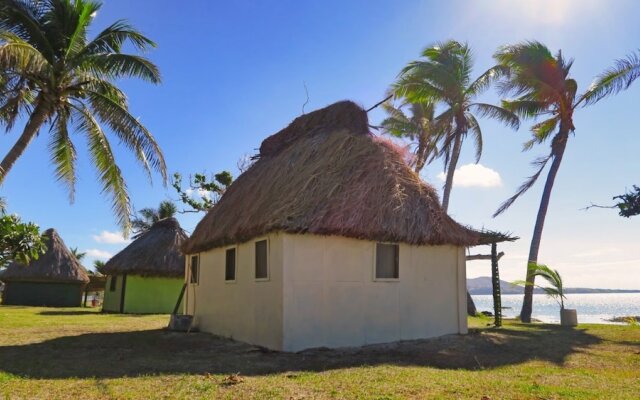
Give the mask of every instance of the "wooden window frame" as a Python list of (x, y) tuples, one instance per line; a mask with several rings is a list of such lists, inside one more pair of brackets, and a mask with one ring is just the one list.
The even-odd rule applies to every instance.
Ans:
[[(231, 246), (226, 248), (225, 249), (224, 274), (224, 282), (227, 283), (232, 284), (237, 282), (238, 264), (238, 246)], [(227, 251), (232, 249), (235, 251), (234, 272), (234, 279), (232, 280), (228, 280), (227, 277)]]
[[(401, 247), (399, 243), (385, 242), (375, 242), (373, 246), (373, 264), (372, 268), (373, 276), (373, 282), (400, 282), (400, 259)], [(397, 246), (397, 278), (377, 278), (377, 248), (378, 244), (385, 245), (392, 245)]]
[(110, 275), (109, 288), (109, 292), (116, 292), (117, 290), (117, 277), (116, 275), (112, 275), (111, 277)]
[[(192, 285), (199, 285), (200, 275), (200, 255), (198, 254), (193, 254), (195, 255), (190, 255), (189, 262), (189, 284)], [(195, 281), (194, 280), (193, 267), (193, 263), (194, 257), (197, 261)]]
[[(270, 242), (268, 237), (265, 237), (254, 240), (254, 280), (257, 282), (265, 282), (270, 281), (270, 264), (269, 260), (270, 256)], [(256, 244), (263, 241), (267, 242), (266, 243), (266, 277), (260, 278), (256, 277), (257, 269), (257, 259)]]

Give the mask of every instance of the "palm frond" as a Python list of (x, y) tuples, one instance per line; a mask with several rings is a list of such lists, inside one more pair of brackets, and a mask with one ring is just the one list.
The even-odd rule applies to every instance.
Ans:
[(24, 75), (30, 75), (37, 79), (47, 74), (51, 69), (51, 64), (43, 57), (42, 53), (35, 48), (30, 43), (24, 41), (16, 35), (6, 32), (0, 32), (0, 39), (3, 43), (0, 46), (0, 67), (5, 73), (13, 71), (19, 71)]
[(494, 218), (501, 214), (509, 208), (519, 197), (530, 189), (535, 183), (544, 169), (548, 161), (552, 158), (552, 153), (548, 156), (536, 159), (532, 164), (539, 169), (525, 181), (518, 189), (514, 195), (503, 203), (493, 215)]
[(503, 108), (508, 110), (521, 117), (526, 118), (533, 118), (537, 116), (546, 112), (548, 108), (548, 104), (539, 101), (533, 100), (502, 100), (501, 104)]
[(112, 208), (125, 237), (128, 236), (131, 225), (130, 220), (131, 210), (127, 187), (108, 140), (98, 123), (87, 109), (78, 109), (80, 118), (77, 128), (86, 134), (89, 145), (89, 150), (93, 163), (97, 170), (103, 193), (109, 193), (112, 199)]
[[(534, 144), (539, 143), (543, 143), (555, 130), (560, 120), (560, 116), (558, 115), (553, 116), (553, 117), (535, 124), (531, 127), (534, 137), (532, 140), (534, 140)], [(529, 150), (528, 149), (525, 145), (525, 149)]]
[(481, 157), (483, 148), (483, 141), (481, 129), (479, 124), (475, 117), (470, 113), (466, 113), (466, 117), (469, 125), (469, 130), (473, 135), (475, 143), (475, 162), (478, 163)]
[(497, 65), (492, 67), (479, 76), (474, 82), (470, 84), (466, 91), (467, 94), (471, 96), (476, 96), (484, 92), (492, 85), (501, 79), (509, 74), (509, 69), (505, 66), (501, 65)]
[(133, 28), (130, 24), (123, 20), (118, 20), (102, 31), (90, 42), (84, 48), (80, 55), (107, 53), (111, 52), (120, 53), (124, 43), (128, 42), (134, 46), (138, 51), (144, 51), (157, 46), (154, 42)]
[(129, 112), (129, 111), (115, 100), (105, 94), (88, 90), (87, 94), (89, 98), (93, 112), (97, 115), (100, 120), (109, 126), (114, 133), (118, 136), (125, 145), (134, 151), (140, 163), (150, 175), (150, 168), (154, 169), (162, 175), (164, 185), (167, 180), (166, 166), (163, 155), (157, 143), (149, 131), (135, 118)]
[(14, 0), (3, 0), (0, 4), (0, 31), (2, 32), (14, 34), (22, 40), (32, 44), (50, 63), (54, 63), (54, 51), (45, 34), (41, 27), (41, 21), (43, 16), (48, 10), (48, 5), (44, 2), (37, 2)]
[(55, 167), (55, 171), (56, 179), (64, 183), (68, 190), (70, 202), (74, 201), (76, 178), (75, 168), (77, 159), (76, 150), (69, 136), (68, 128), (69, 110), (60, 110), (51, 125), (51, 138), (49, 148), (51, 155), (51, 161)]
[(608, 96), (616, 94), (624, 90), (628, 89), (633, 82), (640, 77), (640, 50), (637, 52), (631, 53), (625, 58), (616, 60), (614, 66), (606, 70), (597, 77), (583, 97), (587, 105), (593, 104)]
[(505, 108), (489, 104), (483, 103), (474, 103), (470, 105), (470, 109), (476, 113), (481, 117), (486, 117), (490, 118), (495, 119), (516, 130), (519, 129), (520, 122), (518, 116), (513, 112)]
[(83, 58), (81, 63), (78, 67), (79, 70), (88, 72), (99, 78), (117, 79), (122, 78), (135, 77), (156, 84), (161, 82), (159, 70), (156, 65), (149, 60), (143, 57), (129, 54), (108, 53), (104, 54), (90, 55)]

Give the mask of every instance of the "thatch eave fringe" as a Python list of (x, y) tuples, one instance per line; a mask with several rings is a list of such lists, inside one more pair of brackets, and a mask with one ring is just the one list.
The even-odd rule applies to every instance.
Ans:
[(109, 275), (129, 274), (150, 277), (184, 277), (185, 258), (180, 249), (181, 245), (188, 237), (175, 218), (167, 218), (157, 222), (146, 232), (105, 263), (103, 271)]

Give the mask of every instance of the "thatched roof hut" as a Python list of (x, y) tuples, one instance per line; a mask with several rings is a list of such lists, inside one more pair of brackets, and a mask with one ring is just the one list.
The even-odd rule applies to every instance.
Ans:
[(179, 249), (188, 236), (175, 218), (167, 218), (157, 222), (146, 232), (105, 263), (103, 271), (108, 275), (129, 274), (143, 276), (170, 277), (184, 277), (185, 258)]
[(46, 252), (40, 256), (37, 260), (32, 260), (27, 267), (16, 262), (11, 263), (4, 271), (0, 272), (0, 280), (7, 282), (11, 281), (40, 282), (71, 283), (78, 283), (85, 284), (89, 282), (89, 277), (74, 255), (70, 251), (56, 231), (52, 228), (45, 231), (43, 234), (47, 248)]
[(457, 223), (442, 210), (436, 191), (408, 167), (402, 156), (393, 145), (370, 134), (367, 113), (353, 102), (343, 101), (299, 117), (287, 127), (263, 141), (257, 161), (231, 185), (219, 202), (201, 221), (183, 247), (185, 254), (192, 254), (228, 244), (244, 242), (258, 236), (277, 231), (339, 236), (385, 242), (400, 242), (417, 245), (433, 245), (448, 244), (467, 246), (476, 244), (479, 239), (478, 233)]

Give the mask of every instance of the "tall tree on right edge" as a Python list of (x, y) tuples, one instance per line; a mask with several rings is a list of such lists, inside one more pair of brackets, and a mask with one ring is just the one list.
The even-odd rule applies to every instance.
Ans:
[(524, 118), (545, 118), (533, 125), (531, 130), (534, 137), (524, 144), (524, 150), (528, 150), (537, 144), (541, 144), (550, 140), (552, 149), (547, 156), (537, 159), (533, 163), (537, 168), (536, 172), (521, 185), (515, 194), (501, 205), (494, 217), (504, 212), (524, 193), (535, 184), (548, 162), (551, 161), (538, 212), (529, 251), (524, 299), (520, 317), (523, 322), (531, 322), (534, 276), (529, 266), (537, 263), (543, 229), (553, 186), (571, 133), (576, 132), (572, 117), (577, 108), (593, 104), (630, 86), (640, 75), (640, 57), (636, 54), (632, 54), (625, 59), (617, 60), (614, 66), (600, 74), (586, 92), (578, 95), (578, 83), (570, 77), (570, 70), (574, 60), (566, 60), (560, 51), (554, 56), (544, 44), (534, 41), (502, 46), (494, 56), (499, 65), (507, 70), (505, 77), (498, 85), (500, 92), (504, 95), (514, 95), (514, 99), (503, 100), (502, 106)]

